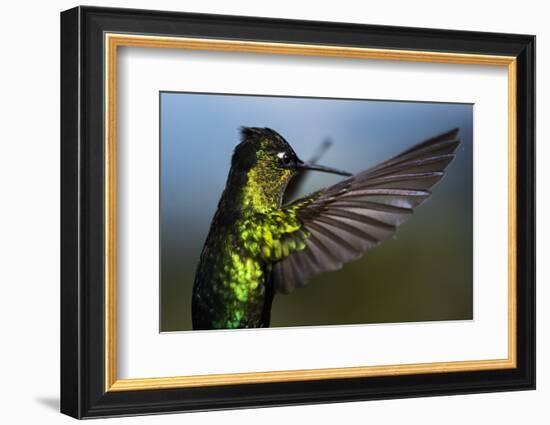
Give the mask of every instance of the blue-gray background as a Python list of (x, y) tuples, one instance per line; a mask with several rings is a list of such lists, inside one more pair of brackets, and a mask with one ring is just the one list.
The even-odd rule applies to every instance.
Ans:
[[(339, 271), (320, 275), (305, 288), (275, 298), (272, 314), (272, 326), (293, 326), (472, 319), (473, 303), (473, 238), (472, 104), (458, 104), (228, 95), (162, 92), (160, 96), (161, 192), (160, 206), (161, 292), (161, 331), (191, 330), (191, 294), (195, 270), (203, 243), (228, 173), (232, 151), (239, 141), (239, 126), (271, 127), (285, 137), (302, 159), (307, 160), (328, 137), (333, 143), (319, 163), (356, 173), (394, 155), (420, 141), (458, 126), (462, 144), (444, 179), (436, 185), (431, 199), (417, 209), (413, 217), (400, 228), (395, 237)], [(339, 181), (338, 177), (320, 173), (309, 173), (301, 190), (304, 194)]]

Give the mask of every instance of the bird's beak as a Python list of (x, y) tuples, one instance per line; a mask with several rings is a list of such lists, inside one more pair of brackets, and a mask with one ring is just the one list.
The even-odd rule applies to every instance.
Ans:
[(318, 171), (346, 176), (351, 176), (352, 174), (348, 172), (329, 167), (320, 165), (313, 163), (307, 163), (300, 161), (298, 161), (297, 166), (298, 169), (305, 170), (313, 170)]

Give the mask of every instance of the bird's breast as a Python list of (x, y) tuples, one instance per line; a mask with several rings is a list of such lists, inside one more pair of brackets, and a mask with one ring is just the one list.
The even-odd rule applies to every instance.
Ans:
[(207, 239), (196, 275), (193, 296), (193, 313), (194, 319), (199, 316), (203, 317), (204, 327), (209, 328), (239, 328), (262, 327), (262, 313), (265, 301), (268, 278), (270, 267), (257, 256), (252, 235), (243, 235), (241, 226), (236, 223), (231, 232), (216, 232)]

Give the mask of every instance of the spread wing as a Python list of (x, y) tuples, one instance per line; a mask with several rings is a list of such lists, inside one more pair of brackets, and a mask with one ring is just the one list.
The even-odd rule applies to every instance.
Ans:
[(290, 243), (300, 249), (292, 250), (282, 259), (273, 265), (273, 281), (276, 292), (288, 293), (298, 287), (303, 287), (309, 279), (321, 273), (339, 269), (346, 263), (359, 258), (367, 251), (389, 238), (396, 232), (398, 226), (407, 220), (415, 208), (429, 198), (432, 186), (442, 178), (459, 144), (458, 128), (420, 143), (392, 158), (374, 167), (296, 201), (283, 207), (283, 211), (296, 216), (302, 225), (299, 230), (287, 235)]

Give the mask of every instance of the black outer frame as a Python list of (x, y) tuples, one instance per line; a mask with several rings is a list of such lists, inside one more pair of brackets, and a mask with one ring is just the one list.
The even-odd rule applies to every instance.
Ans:
[[(534, 389), (535, 383), (535, 36), (305, 21), (108, 8), (78, 7), (61, 13), (61, 412), (79, 418), (282, 405), (287, 405)], [(104, 91), (104, 32), (113, 32), (361, 47), (514, 56), (517, 60), (517, 368), (506, 370), (421, 374), (413, 375), (237, 385), (197, 388), (112, 392), (104, 392), (104, 163), (103, 133)]]

